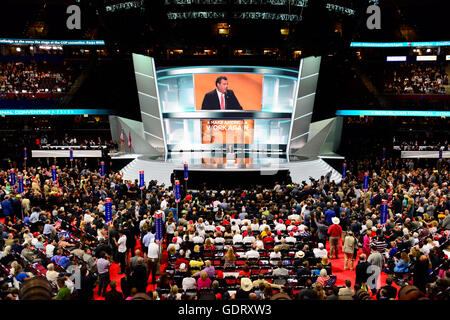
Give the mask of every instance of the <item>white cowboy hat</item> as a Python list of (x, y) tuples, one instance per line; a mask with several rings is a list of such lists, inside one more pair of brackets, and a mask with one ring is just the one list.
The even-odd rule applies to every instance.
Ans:
[(304, 258), (305, 254), (304, 252), (300, 250), (301, 251), (296, 252), (295, 256), (298, 258)]
[(253, 287), (252, 281), (248, 278), (242, 278), (241, 281), (241, 286), (242, 290), (248, 292), (246, 291), (250, 291)]
[(333, 224), (339, 224), (340, 223), (340, 219), (336, 217), (333, 217), (332, 220)]

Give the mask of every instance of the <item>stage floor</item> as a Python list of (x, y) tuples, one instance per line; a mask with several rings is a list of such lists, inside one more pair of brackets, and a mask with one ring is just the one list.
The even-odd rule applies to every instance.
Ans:
[(317, 157), (307, 157), (291, 156), (289, 162), (286, 154), (271, 154), (259, 152), (247, 153), (241, 154), (201, 152), (176, 152), (168, 154), (165, 158), (156, 156), (140, 155), (120, 155), (112, 157), (112, 159), (135, 159), (121, 170), (124, 179), (133, 181), (139, 178), (139, 171), (144, 170), (144, 179), (147, 183), (151, 180), (158, 180), (166, 185), (170, 185), (170, 174), (175, 170), (183, 170), (185, 162), (187, 163), (190, 172), (231, 172), (254, 172), (262, 176), (276, 175), (280, 172), (289, 170), (291, 175), (295, 182), (309, 181), (310, 176), (317, 180), (331, 171), (332, 179), (338, 182), (341, 180), (341, 175), (323, 160)]

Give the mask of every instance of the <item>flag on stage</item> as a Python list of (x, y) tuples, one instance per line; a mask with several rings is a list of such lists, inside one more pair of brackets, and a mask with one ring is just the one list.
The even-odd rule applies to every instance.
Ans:
[(124, 147), (125, 145), (125, 141), (124, 132), (122, 128), (120, 138), (121, 142), (121, 146)]
[(128, 139), (129, 137), (128, 141), (128, 145), (131, 150), (131, 132), (129, 132), (129, 134)]

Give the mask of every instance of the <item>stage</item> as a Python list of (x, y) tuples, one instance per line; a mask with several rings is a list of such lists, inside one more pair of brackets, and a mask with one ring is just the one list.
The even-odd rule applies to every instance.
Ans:
[(286, 154), (253, 153), (237, 154), (217, 154), (209, 152), (177, 152), (168, 154), (164, 157), (149, 156), (144, 154), (119, 154), (111, 156), (112, 160), (131, 159), (132, 161), (121, 170), (124, 180), (134, 181), (139, 178), (139, 171), (143, 170), (146, 184), (151, 180), (157, 180), (159, 184), (171, 185), (170, 180), (171, 173), (175, 170), (179, 179), (183, 180), (184, 163), (188, 163), (190, 182), (194, 186), (205, 182), (231, 181), (235, 180), (242, 184), (248, 181), (254, 184), (282, 180), (289, 170), (292, 180), (296, 183), (309, 182), (310, 177), (317, 179), (326, 175), (331, 171), (331, 179), (338, 183), (341, 179), (341, 174), (334, 169), (320, 157), (307, 157), (291, 156), (289, 160)]

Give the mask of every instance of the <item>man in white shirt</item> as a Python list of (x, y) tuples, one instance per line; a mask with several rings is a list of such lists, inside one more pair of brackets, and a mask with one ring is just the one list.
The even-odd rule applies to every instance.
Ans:
[(258, 259), (260, 258), (260, 254), (259, 253), (256, 249), (256, 244), (253, 244), (251, 250), (247, 251), (245, 254), (246, 259)]
[(193, 239), (194, 244), (203, 244), (204, 242), (204, 238), (201, 236), (200, 236), (198, 231), (196, 231), (194, 236)]
[(279, 221), (275, 221), (275, 226), (274, 230), (277, 231), (279, 230), (282, 231), (286, 230), (286, 226), (283, 221), (282, 219), (277, 220)]
[(54, 270), (54, 265), (55, 264), (51, 263), (47, 265), (47, 269), (46, 276), (47, 280), (54, 283), (55, 285), (59, 274), (58, 272)]
[(160, 247), (155, 241), (153, 237), (148, 247), (148, 251), (147, 255), (148, 261), (148, 270), (151, 271), (152, 277), (152, 282), (150, 283), (155, 284), (156, 282), (156, 276), (157, 272), (159, 273), (158, 267), (160, 258)]
[(316, 258), (320, 258), (328, 256), (328, 252), (327, 251), (322, 243), (319, 243), (318, 246), (318, 248), (314, 248), (313, 251), (314, 255)]
[(54, 239), (50, 244), (49, 242), (45, 248), (46, 252), (46, 256), (49, 258), (52, 258), (54, 254), (54, 250), (56, 246), (56, 242)]
[(239, 221), (239, 219), (235, 220), (237, 219), (232, 219), (231, 222), (232, 226), (231, 224), (231, 228), (232, 232), (236, 232), (234, 231), (239, 230), (240, 219)]
[(161, 210), (165, 210), (167, 208), (168, 202), (168, 198), (164, 198), (164, 200), (162, 201), (160, 206)]
[(262, 223), (259, 228), (260, 232), (264, 231), (266, 227), (268, 227), (270, 232), (271, 230), (271, 229), (269, 225), (267, 224), (265, 220), (263, 220)]
[(239, 230), (237, 230), (236, 229), (235, 234), (233, 237), (233, 245), (235, 245), (237, 243), (242, 243), (243, 241), (243, 239), (242, 235), (241, 235)]
[(114, 240), (118, 249), (118, 257), (120, 264), (121, 272), (120, 270), (119, 274), (123, 274), (125, 273), (126, 261), (126, 255), (127, 251), (126, 242), (127, 238), (123, 231), (119, 229), (119, 240)]
[(256, 241), (256, 238), (251, 234), (251, 230), (247, 230), (248, 233), (247, 234), (243, 239), (244, 240), (242, 240), (244, 244), (250, 244)]
[(214, 222), (210, 223), (207, 220), (205, 223), (205, 233), (215, 232), (216, 229), (215, 226)]
[(286, 239), (286, 243), (291, 244), (295, 244), (297, 239), (294, 237), (294, 233), (292, 232), (291, 232), (288, 234), (290, 235), (285, 238)]

